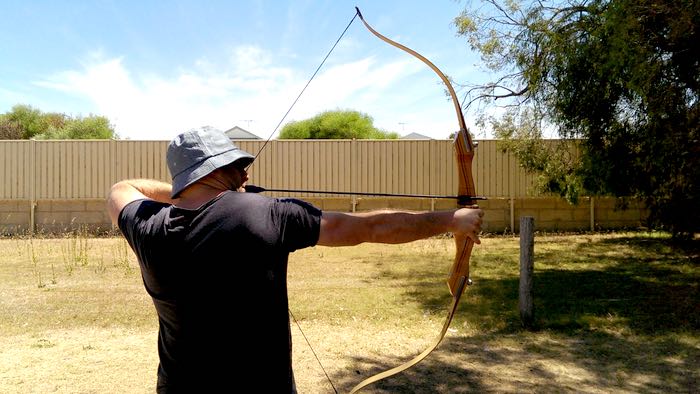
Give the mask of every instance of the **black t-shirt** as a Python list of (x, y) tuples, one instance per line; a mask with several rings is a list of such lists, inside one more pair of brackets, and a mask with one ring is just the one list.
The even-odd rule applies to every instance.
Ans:
[(251, 193), (226, 192), (196, 210), (189, 210), (150, 200), (138, 200), (127, 205), (119, 215), (119, 227), (138, 257), (146, 290), (152, 298), (159, 318), (158, 346), (159, 350), (158, 392), (230, 392), (255, 376), (264, 377), (253, 383), (260, 392), (287, 393), (293, 390), (293, 377), (291, 365), (291, 336), (289, 322), (286, 278), (288, 254), (297, 249), (315, 245), (319, 236), (321, 211), (302, 201), (290, 199), (274, 199)]

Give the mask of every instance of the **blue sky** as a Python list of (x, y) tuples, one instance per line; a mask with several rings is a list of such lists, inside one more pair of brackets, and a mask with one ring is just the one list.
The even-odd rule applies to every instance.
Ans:
[[(66, 1), (0, 0), (1, 19), (0, 32), (0, 114), (8, 111), (16, 104), (28, 104), (43, 111), (63, 112), (74, 116), (94, 114), (108, 116), (121, 137), (133, 139), (170, 139), (186, 129), (206, 125), (226, 129), (237, 125), (267, 139), (355, 12), (358, 5), (368, 23), (383, 34), (423, 54), (457, 82), (475, 82), (485, 79), (478, 66), (478, 56), (471, 52), (464, 38), (457, 37), (453, 21), (465, 4), (450, 0), (422, 1), (344, 1), (166, 1), (162, 0)], [(344, 109), (358, 110), (372, 116), (377, 127), (404, 135), (415, 131), (435, 138), (446, 138), (457, 126), (454, 111), (434, 73), (416, 59), (372, 36), (357, 18), (285, 121), (305, 119), (325, 110)]]

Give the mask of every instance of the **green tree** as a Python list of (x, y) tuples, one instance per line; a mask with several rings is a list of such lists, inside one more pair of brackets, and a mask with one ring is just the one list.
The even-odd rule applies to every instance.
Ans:
[[(696, 206), (700, 198), (700, 139), (698, 127), (700, 118), (700, 52), (696, 48), (700, 33), (700, 6), (697, 0), (575, 0), (555, 3), (485, 0), (486, 7), (465, 11), (455, 19), (460, 34), (466, 37), (473, 48), (481, 53), (483, 62), (497, 77), (488, 84), (468, 87), (468, 104), (481, 103), (482, 120), (492, 126), (506, 149), (515, 152), (524, 167), (540, 174), (542, 190), (557, 192), (573, 201), (581, 194), (641, 197), (650, 209), (652, 224), (669, 229), (677, 235), (687, 235), (700, 230), (700, 211)], [(543, 130), (553, 130), (576, 147), (575, 154), (564, 157), (560, 148), (541, 143)], [(487, 116), (485, 109), (497, 103), (507, 109), (497, 116)]]
[(46, 132), (37, 136), (38, 139), (107, 139), (114, 138), (115, 134), (111, 125), (106, 117), (91, 115), (86, 117), (80, 117), (68, 120), (59, 128), (53, 127), (49, 128)]
[(23, 130), (18, 122), (10, 119), (3, 113), (0, 117), (0, 140), (11, 140), (22, 139), (23, 134)]
[(30, 106), (26, 105), (15, 105), (10, 112), (6, 113), (3, 117), (8, 123), (14, 124), (14, 127), (19, 127), (21, 131), (21, 139), (28, 139), (32, 138), (36, 135), (45, 132), (48, 127), (42, 116), (41, 111)]
[(91, 115), (86, 117), (73, 117), (60, 113), (46, 113), (27, 105), (15, 105), (12, 110), (0, 116), (0, 139), (103, 139), (118, 138), (107, 117)]
[(398, 134), (384, 131), (374, 127), (372, 118), (368, 115), (355, 111), (326, 111), (306, 120), (290, 122), (284, 126), (279, 135), (279, 139), (394, 139), (398, 138)]

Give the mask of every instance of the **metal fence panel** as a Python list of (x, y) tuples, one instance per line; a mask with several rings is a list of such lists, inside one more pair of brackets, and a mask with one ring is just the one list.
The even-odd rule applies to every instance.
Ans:
[[(270, 188), (316, 190), (449, 195), (456, 191), (457, 175), (451, 140), (271, 140), (250, 169), (251, 183)], [(0, 200), (96, 199), (105, 197), (111, 185), (119, 180), (130, 178), (148, 178), (169, 181), (170, 177), (165, 161), (166, 141), (94, 140), (67, 140), (33, 141), (0, 141)], [(478, 194), (490, 197), (503, 197), (512, 198), (532, 196), (531, 186), (534, 178), (520, 169), (515, 158), (500, 151), (495, 140), (481, 140), (472, 165)], [(255, 155), (263, 146), (265, 141), (235, 141), (243, 149)], [(307, 193), (297, 196), (322, 196)]]

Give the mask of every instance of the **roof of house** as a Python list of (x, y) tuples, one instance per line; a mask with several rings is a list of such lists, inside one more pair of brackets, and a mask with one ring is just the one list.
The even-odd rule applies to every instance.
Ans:
[(400, 139), (431, 139), (430, 137), (417, 133), (413, 132), (404, 136), (400, 137)]
[(224, 132), (230, 139), (239, 140), (249, 139), (257, 140), (262, 139), (258, 136), (238, 126), (234, 126), (234, 127)]

